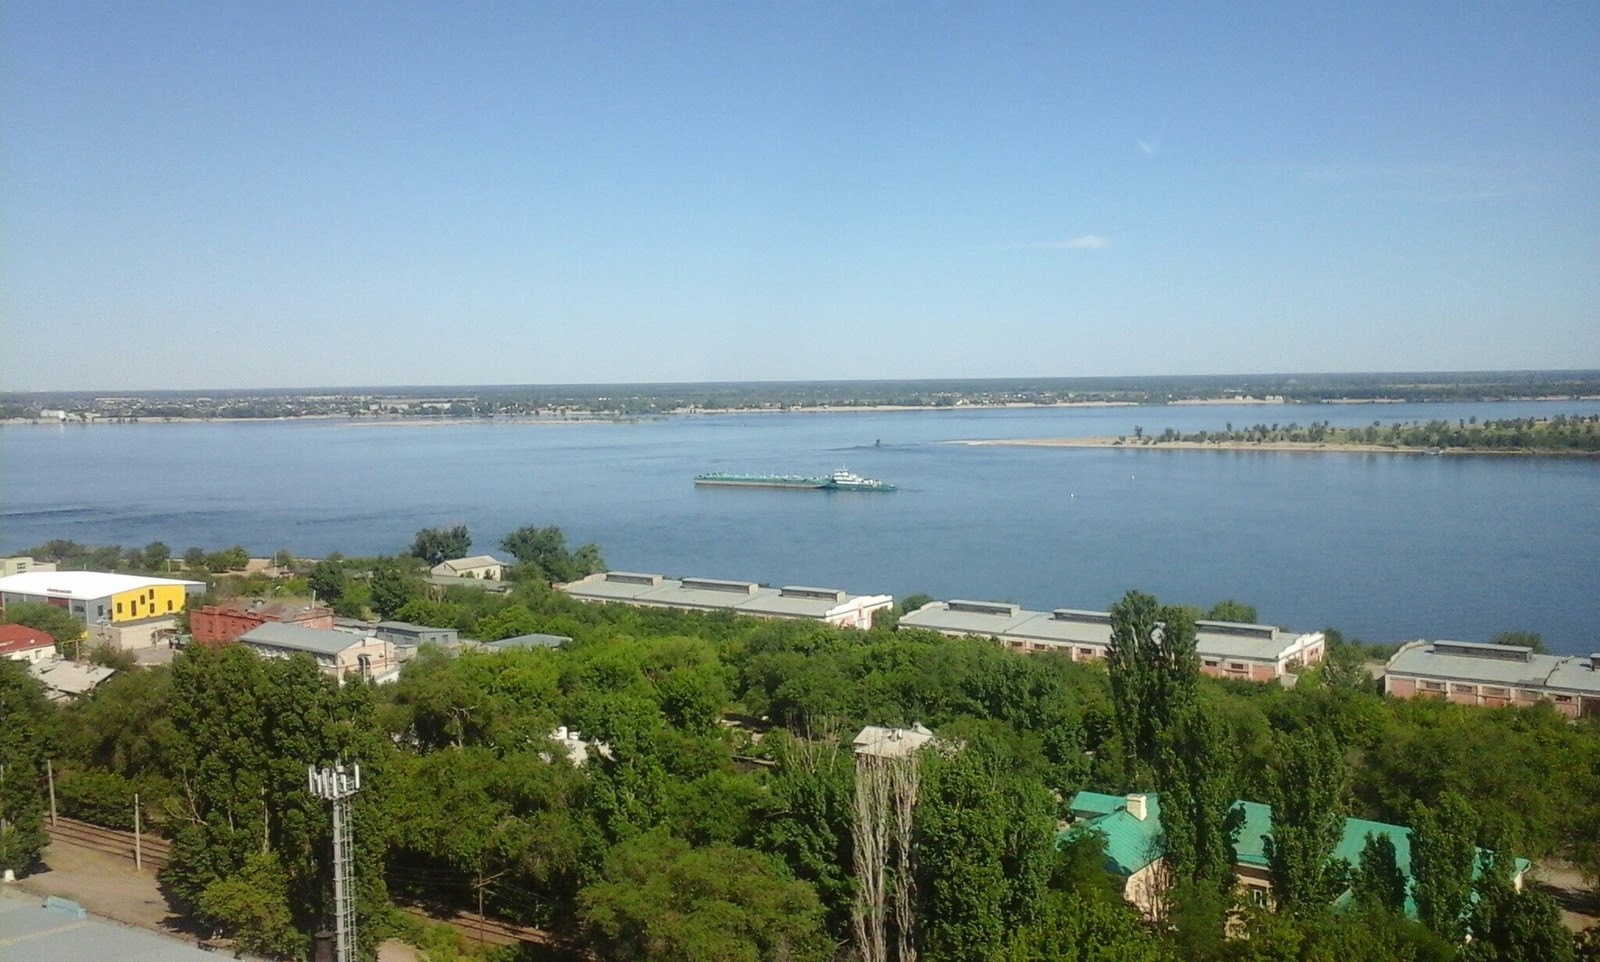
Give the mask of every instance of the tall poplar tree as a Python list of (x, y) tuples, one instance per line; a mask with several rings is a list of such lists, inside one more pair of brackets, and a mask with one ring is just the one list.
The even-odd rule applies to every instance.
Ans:
[(1407, 893), (1407, 882), (1397, 863), (1397, 852), (1393, 841), (1387, 834), (1368, 834), (1351, 882), (1352, 897), (1359, 904), (1399, 914), (1404, 910)]
[(1160, 606), (1155, 597), (1132, 590), (1111, 608), (1111, 635), (1107, 658), (1116, 725), (1122, 745), (1125, 788), (1137, 788), (1159, 762), (1175, 727), (1194, 705), (1199, 674), (1193, 614), (1176, 606)]
[(1307, 729), (1281, 737), (1281, 759), (1272, 774), (1267, 793), (1272, 810), (1272, 831), (1265, 843), (1275, 898), (1280, 911), (1304, 918), (1325, 910), (1337, 894), (1342, 874), (1331, 858), (1344, 825), (1348, 767), (1339, 747), (1330, 735), (1318, 729)]
[(1469, 802), (1453, 790), (1440, 795), (1436, 808), (1418, 802), (1412, 818), (1411, 865), (1419, 920), (1438, 935), (1455, 943), (1465, 939), (1476, 855), (1477, 816)]

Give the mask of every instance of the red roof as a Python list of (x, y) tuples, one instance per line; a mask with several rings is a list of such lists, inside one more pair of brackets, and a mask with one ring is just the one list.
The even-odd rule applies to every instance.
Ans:
[(55, 645), (54, 639), (48, 633), (17, 624), (0, 624), (0, 658), (15, 653)]

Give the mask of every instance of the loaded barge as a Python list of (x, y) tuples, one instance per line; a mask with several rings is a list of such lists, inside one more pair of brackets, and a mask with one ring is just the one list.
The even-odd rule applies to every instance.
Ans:
[(801, 490), (858, 491), (884, 492), (895, 491), (895, 486), (886, 482), (862, 477), (841, 468), (826, 476), (764, 475), (721, 473), (702, 474), (694, 478), (695, 485), (733, 487), (754, 487)]

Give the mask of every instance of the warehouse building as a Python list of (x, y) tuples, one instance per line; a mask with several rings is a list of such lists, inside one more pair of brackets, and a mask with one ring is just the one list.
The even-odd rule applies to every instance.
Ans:
[(1386, 664), (1384, 680), (1385, 693), (1398, 697), (1432, 697), (1477, 706), (1531, 705), (1548, 699), (1557, 711), (1569, 717), (1600, 717), (1600, 653), (1583, 656), (1563, 656), (1535, 653), (1530, 647), (1447, 641), (1416, 641), (1401, 647)]
[[(933, 602), (901, 617), (900, 628), (920, 628), (955, 637), (969, 636), (991, 638), (1012, 649), (1025, 652), (1062, 652), (1077, 661), (1105, 658), (1111, 639), (1111, 616), (1109, 612), (1062, 608), (1047, 612), (1027, 610), (1011, 603), (956, 600)], [(1274, 626), (1198, 620), (1196, 646), (1204, 675), (1262, 682), (1283, 678), (1293, 667), (1319, 663), (1325, 655), (1325, 638), (1322, 632), (1296, 633)]]
[(852, 595), (840, 589), (788, 586), (773, 589), (751, 582), (704, 578), (669, 579), (660, 575), (605, 571), (559, 587), (572, 597), (584, 601), (704, 611), (724, 611), (756, 617), (812, 620), (843, 627), (870, 629), (874, 615), (893, 606), (891, 595)]

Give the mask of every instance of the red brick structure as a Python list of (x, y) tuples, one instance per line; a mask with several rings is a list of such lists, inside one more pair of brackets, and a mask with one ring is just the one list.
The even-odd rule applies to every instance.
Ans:
[(285, 623), (307, 628), (333, 630), (333, 614), (330, 609), (318, 606), (313, 607), (274, 603), (259, 599), (236, 599), (224, 603), (196, 609), (190, 613), (191, 634), (195, 642), (210, 646), (215, 646), (234, 641), (247, 632), (268, 622)]

